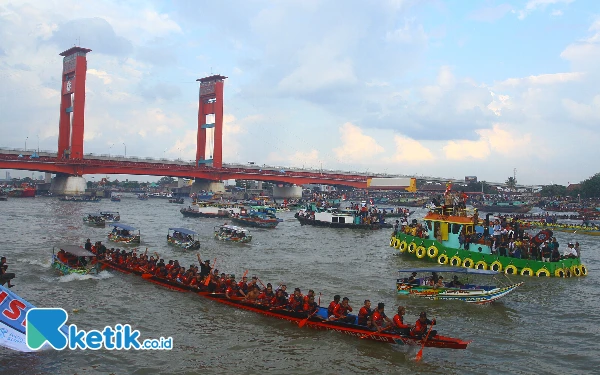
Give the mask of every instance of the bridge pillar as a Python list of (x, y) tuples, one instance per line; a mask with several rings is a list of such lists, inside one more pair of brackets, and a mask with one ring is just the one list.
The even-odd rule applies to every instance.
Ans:
[(273, 198), (275, 199), (288, 198), (301, 198), (302, 196), (302, 187), (300, 186), (287, 186), (279, 187), (276, 185), (274, 186), (273, 187)]
[(219, 193), (225, 193), (225, 186), (223, 182), (208, 180), (200, 179), (196, 179), (191, 186), (191, 194), (199, 192), (203, 190), (208, 192)]
[(61, 90), (61, 99), (59, 123), (58, 148), (58, 158), (83, 159), (84, 123), (85, 89), (86, 73), (87, 67), (86, 54), (92, 50), (80, 47), (73, 47), (59, 54), (63, 57), (62, 87)]
[(53, 195), (81, 195), (85, 193), (87, 186), (85, 178), (82, 177), (70, 176), (62, 174), (57, 174), (52, 180), (51, 184), (50, 191)]
[[(196, 80), (200, 82), (198, 118), (197, 151), (196, 158), (196, 165), (211, 165), (216, 168), (222, 168), (222, 141), (223, 119), (223, 101), (224, 81), (227, 77), (219, 75), (214, 75)], [(206, 157), (207, 139), (207, 129), (214, 128), (213, 139), (208, 140), (213, 146), (212, 154), (208, 158)], [(206, 116), (214, 113), (214, 123), (207, 124)]]

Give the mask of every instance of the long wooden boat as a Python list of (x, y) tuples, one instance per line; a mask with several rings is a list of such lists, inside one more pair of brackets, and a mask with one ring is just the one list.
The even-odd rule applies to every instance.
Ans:
[[(508, 275), (518, 274), (524, 276), (557, 277), (586, 276), (588, 271), (586, 266), (582, 264), (580, 258), (565, 258), (555, 262), (544, 262), (534, 259), (524, 259), (507, 256), (502, 256), (492, 253), (489, 241), (485, 237), (485, 222), (481, 223), (477, 217), (465, 216), (445, 215), (436, 211), (430, 211), (424, 218), (423, 232), (420, 236), (417, 226), (406, 227), (392, 234), (389, 245), (397, 249), (400, 253), (420, 259), (435, 262), (441, 265), (460, 266), (469, 268), (488, 269), (500, 272), (504, 271)], [(530, 240), (538, 244), (552, 237), (552, 230), (542, 230)], [(476, 242), (472, 242), (467, 250), (461, 247), (459, 239), (461, 234), (477, 238)], [(438, 231), (440, 240), (435, 236)]]
[(96, 274), (99, 272), (100, 266), (96, 259), (96, 254), (77, 246), (71, 245), (61, 246), (59, 251), (56, 254), (54, 248), (53, 251), (51, 261), (51, 266), (59, 271), (62, 275), (75, 274), (85, 275), (90, 274)]
[(112, 223), (113, 229), (108, 235), (108, 239), (111, 241), (126, 244), (138, 244), (142, 241), (140, 239), (141, 237), (140, 232), (137, 228), (125, 224), (117, 223)]
[(151, 274), (129, 269), (124, 266), (108, 260), (102, 260), (103, 267), (109, 267), (124, 273), (128, 273), (140, 276), (150, 282), (172, 290), (183, 292), (189, 291), (209, 300), (276, 318), (290, 321), (300, 325), (300, 322), (309, 327), (317, 329), (334, 331), (363, 339), (399, 345), (406, 345), (453, 349), (466, 349), (471, 341), (465, 341), (455, 338), (439, 335), (424, 340), (420, 338), (389, 331), (378, 332), (361, 325), (327, 320), (327, 308), (320, 306), (317, 313), (310, 318), (306, 312), (296, 312), (285, 309), (274, 309), (269, 306), (256, 303), (237, 298), (227, 298), (224, 293), (212, 293), (200, 288), (191, 287), (172, 280), (164, 279)]
[(548, 223), (537, 221), (520, 221), (524, 226), (549, 229), (556, 231), (568, 233), (579, 234), (594, 236), (600, 236), (600, 227), (594, 224), (594, 225), (567, 224), (565, 223)]
[[(398, 278), (396, 283), (397, 293), (400, 295), (409, 295), (434, 300), (455, 300), (482, 305), (491, 303), (508, 294), (525, 283), (521, 282), (510, 285), (502, 286), (485, 286), (467, 283), (467, 284), (452, 287), (447, 283), (443, 286), (432, 286), (428, 285), (428, 278), (416, 278), (411, 282), (406, 278)], [(415, 268), (399, 270), (398, 274), (427, 272), (444, 273), (453, 273), (477, 275), (495, 275), (499, 273), (497, 271), (473, 269), (462, 267), (431, 267), (429, 268)]]

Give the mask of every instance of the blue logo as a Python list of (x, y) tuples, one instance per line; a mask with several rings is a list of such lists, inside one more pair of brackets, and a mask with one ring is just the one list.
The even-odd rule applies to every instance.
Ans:
[(47, 343), (56, 350), (63, 350), (68, 346), (70, 350), (81, 349), (97, 350), (103, 348), (110, 350), (168, 350), (172, 349), (173, 341), (171, 337), (165, 338), (140, 340), (140, 332), (134, 329), (128, 324), (116, 324), (115, 327), (106, 326), (102, 331), (96, 330), (87, 331), (78, 329), (76, 325), (72, 324), (67, 327), (68, 314), (63, 308), (32, 308), (26, 314), (26, 346), (32, 350), (38, 350)]

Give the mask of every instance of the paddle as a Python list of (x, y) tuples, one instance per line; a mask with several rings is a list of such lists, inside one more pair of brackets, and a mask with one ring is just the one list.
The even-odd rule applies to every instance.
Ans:
[(318, 309), (317, 309), (306, 318), (299, 322), (298, 326), (301, 328), (307, 323), (309, 319), (313, 317), (318, 311)]
[[(421, 348), (417, 354), (415, 358), (416, 361), (420, 361), (422, 359), (423, 349), (431, 332), (434, 325), (435, 324), (431, 324), (431, 326), (425, 338), (422, 342), (422, 344)], [(432, 320), (435, 321), (435, 318)]]
[(389, 325), (389, 326), (376, 331), (376, 332), (371, 333), (367, 334), (365, 334), (358, 338), (363, 339), (372, 336), (377, 333), (377, 334), (387, 330), (393, 327), (393, 325)]

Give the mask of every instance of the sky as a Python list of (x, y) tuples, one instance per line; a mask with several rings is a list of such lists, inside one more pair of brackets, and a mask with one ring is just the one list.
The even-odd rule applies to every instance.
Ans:
[(195, 159), (199, 78), (215, 74), (225, 75), (223, 162), (247, 163), (406, 175), (457, 178), (476, 176), (481, 180), (501, 182), (514, 175), (519, 184), (577, 183), (600, 171), (593, 161), (600, 159), (600, 68), (600, 2), (593, 0), (466, 1), (460, 0), (317, 0), (172, 1), (0, 0), (0, 148), (30, 148), (57, 151), (62, 59), (59, 53), (75, 45), (89, 48), (86, 93), (84, 153), (132, 156), (191, 160)]

